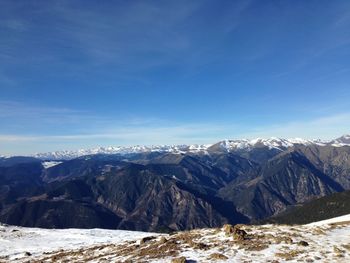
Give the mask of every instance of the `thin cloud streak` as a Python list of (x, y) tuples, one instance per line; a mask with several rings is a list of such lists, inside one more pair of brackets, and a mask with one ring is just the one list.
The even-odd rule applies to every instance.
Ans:
[[(201, 141), (216, 137), (216, 134), (223, 132), (228, 127), (217, 125), (200, 124), (194, 125), (176, 125), (160, 127), (143, 127), (125, 124), (125, 126), (117, 129), (109, 129), (115, 132), (107, 132), (83, 134), (59, 135), (16, 135), (0, 134), (0, 142), (25, 141), (38, 141), (42, 142), (47, 141), (73, 141), (80, 140), (103, 139), (127, 140), (129, 145), (134, 141), (140, 141), (140, 139), (146, 141), (151, 141), (162, 144), (167, 143), (165, 140), (169, 140), (171, 142), (178, 140), (183, 140), (187, 141), (190, 140)], [(206, 135), (202, 138), (201, 134)]]
[(298, 121), (290, 122), (282, 124), (259, 127), (248, 133), (246, 133), (243, 135), (250, 138), (259, 137), (271, 137), (271, 136), (288, 138), (299, 137), (309, 139), (321, 139), (328, 140), (333, 139), (340, 136), (344, 134), (350, 134), (350, 113), (342, 113), (334, 115), (313, 119), (306, 121)]
[(285, 138), (300, 137), (310, 139), (333, 139), (347, 133), (350, 133), (350, 113), (343, 113), (335, 115), (328, 116), (307, 121), (294, 122), (290, 122), (278, 125), (263, 126), (253, 130), (241, 126), (230, 124), (218, 124), (212, 123), (187, 125), (183, 124), (161, 126), (156, 123), (147, 126), (139, 125), (130, 125), (126, 123), (124, 126), (117, 128), (110, 128), (99, 133), (92, 133), (61, 135), (22, 135), (0, 134), (0, 146), (3, 144), (9, 145), (18, 143), (23, 144), (43, 144), (51, 149), (45, 148), (48, 151), (58, 150), (64, 146), (69, 145), (71, 150), (78, 146), (85, 148), (92, 146), (124, 145), (127, 146), (133, 145), (178, 144), (201, 143), (213, 143), (225, 139), (253, 138), (260, 137), (281, 137)]
[(107, 117), (99, 116), (93, 112), (62, 107), (56, 107), (34, 106), (15, 101), (0, 100), (0, 121), (7, 125), (1, 128), (12, 134), (19, 130), (25, 130), (29, 133), (39, 134), (44, 133), (48, 129), (56, 130), (56, 133), (63, 133), (80, 132), (83, 130), (90, 130), (98, 126), (102, 127), (108, 125), (113, 122), (113, 119)]

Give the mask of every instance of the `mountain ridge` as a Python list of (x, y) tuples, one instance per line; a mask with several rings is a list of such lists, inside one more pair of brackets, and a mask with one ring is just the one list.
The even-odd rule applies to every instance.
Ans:
[[(6, 223), (42, 227), (65, 228), (81, 226), (94, 228), (98, 227), (163, 232), (219, 226), (225, 223), (237, 224), (259, 220), (282, 213), (289, 207), (307, 202), (313, 199), (350, 189), (350, 146), (335, 147), (332, 140), (326, 145), (315, 143), (304, 145), (301, 140), (289, 141), (273, 138), (245, 142), (237, 147), (237, 141), (223, 141), (206, 148), (185, 146), (181, 148), (157, 148), (151, 153), (148, 148), (139, 147), (133, 153), (115, 154), (94, 154), (69, 160), (44, 160), (31, 157), (16, 157), (0, 159), (0, 221)], [(336, 145), (345, 145), (347, 136), (337, 139)], [(65, 221), (66, 217), (73, 216), (80, 211), (74, 222)], [(104, 218), (110, 218), (107, 225), (102, 224)], [(189, 152), (182, 152), (178, 149), (192, 150)], [(25, 221), (15, 221), (19, 218), (25, 218)], [(83, 223), (79, 218), (88, 218)], [(166, 149), (169, 152), (158, 152)]]
[[(192, 144), (188, 145), (184, 144), (176, 145), (152, 145), (148, 146), (144, 145), (126, 146), (115, 146), (99, 147), (88, 149), (71, 150), (51, 151), (53, 152), (36, 153), (29, 156), (44, 160), (68, 160), (88, 155), (103, 154), (118, 154), (125, 155), (139, 153), (159, 152), (162, 153), (201, 153), (205, 154), (209, 152), (218, 151), (228, 152), (266, 147), (272, 150), (282, 151), (287, 149), (296, 145), (309, 145), (328, 146), (330, 145), (335, 147), (350, 146), (350, 135), (344, 135), (336, 139), (325, 141), (318, 139), (309, 140), (300, 138), (291, 138), (287, 139), (275, 137), (271, 137), (266, 139), (262, 138), (248, 139), (224, 140), (211, 144)], [(0, 158), (7, 158), (13, 156), (0, 156)]]

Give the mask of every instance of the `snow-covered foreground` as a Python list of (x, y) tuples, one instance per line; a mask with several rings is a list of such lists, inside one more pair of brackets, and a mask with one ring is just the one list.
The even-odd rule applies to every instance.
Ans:
[(305, 225), (263, 225), (259, 226), (243, 225), (234, 227), (227, 226), (221, 229), (201, 229), (176, 233), (169, 235), (117, 230), (103, 230), (99, 229), (85, 230), (78, 229), (56, 230), (50, 230), (4, 226), (0, 226), (0, 262), (27, 261), (54, 262), (169, 262), (175, 259), (181, 262), (228, 262), (350, 262), (350, 215)]
[[(152, 233), (118, 230), (94, 229), (60, 229), (54, 230), (48, 229), (30, 228), (0, 225), (0, 262), (6, 260), (10, 261), (22, 259), (26, 260), (41, 257), (44, 253), (48, 253), (54, 251), (58, 251), (62, 249), (67, 250), (73, 250), (85, 247), (95, 246), (101, 244), (117, 244), (129, 241), (139, 240), (144, 237), (152, 235)], [(29, 258), (26, 254), (26, 252), (32, 254)]]

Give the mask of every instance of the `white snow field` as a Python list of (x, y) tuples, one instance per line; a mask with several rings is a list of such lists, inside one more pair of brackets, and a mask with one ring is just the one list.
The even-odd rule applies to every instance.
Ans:
[(28, 260), (29, 259), (25, 254), (28, 252), (33, 255), (29, 258), (35, 258), (49, 252), (63, 249), (66, 250), (72, 250), (84, 247), (89, 247), (95, 245), (121, 243), (128, 241), (138, 240), (142, 238), (154, 234), (144, 232), (117, 230), (95, 229), (46, 229), (9, 226), (0, 225), (0, 262), (5, 260), (12, 261), (22, 259)]
[(342, 216), (341, 216), (334, 218), (333, 218), (326, 220), (315, 222), (308, 225), (312, 226), (318, 226), (328, 224), (337, 223), (346, 222), (350, 222), (350, 214)]
[[(306, 225), (237, 225), (239, 229), (246, 231), (247, 235), (242, 241), (232, 234), (227, 234), (224, 228), (200, 229), (175, 233), (170, 235), (130, 231), (93, 229), (89, 230), (79, 229), (53, 230), (7, 226), (0, 226), (0, 262), (30, 262), (34, 261), (45, 262), (171, 262), (175, 259), (187, 260), (187, 262), (278, 262), (350, 262), (350, 215), (339, 217)], [(141, 240), (146, 237), (152, 237), (148, 239)]]

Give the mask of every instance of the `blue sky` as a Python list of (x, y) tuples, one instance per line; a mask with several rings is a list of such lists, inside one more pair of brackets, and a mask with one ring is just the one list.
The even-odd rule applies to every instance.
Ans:
[(55, 150), (84, 148), (112, 145), (210, 143), (227, 138), (280, 137), (331, 138), (350, 132), (350, 1), (233, 1), (229, 0), (129, 1), (20, 1), (2, 0), (0, 7), (0, 154), (24, 154)]

